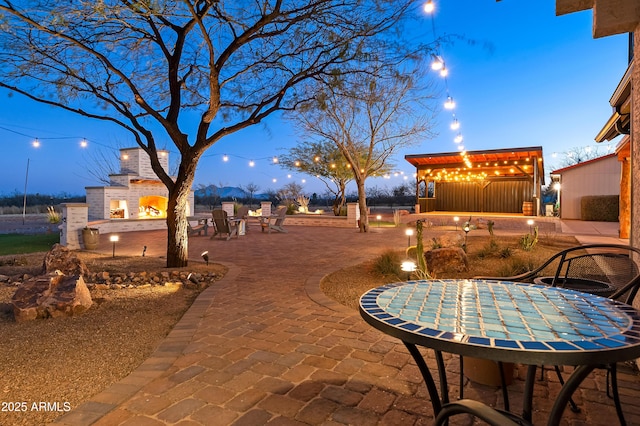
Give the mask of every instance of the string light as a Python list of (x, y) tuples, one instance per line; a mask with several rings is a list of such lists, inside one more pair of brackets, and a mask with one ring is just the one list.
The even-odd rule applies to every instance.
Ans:
[(432, 55), (433, 60), (432, 61), (431, 66), (432, 70), (438, 71), (444, 68), (444, 62), (442, 58), (440, 56), (436, 55)]
[(455, 108), (456, 105), (455, 102), (451, 96), (448, 96), (447, 99), (444, 104), (445, 109), (446, 109), (450, 110)]
[[(39, 138), (21, 133), (11, 129), (0, 126), (0, 130), (2, 130), (18, 134), (24, 137), (31, 139), (30, 145), (34, 148), (40, 148), (42, 144), (41, 140), (45, 139), (48, 140), (75, 140), (79, 147), (84, 149), (89, 147), (90, 143), (96, 146), (103, 146), (109, 149), (115, 149), (112, 144), (104, 143), (93, 140), (89, 141), (86, 137), (68, 136)], [(279, 159), (276, 155), (263, 158), (258, 158), (257, 160), (268, 160), (273, 164), (279, 164)], [(231, 157), (244, 158), (236, 155), (229, 155), (225, 153), (221, 157), (223, 162), (229, 162)], [(119, 152), (119, 156), (122, 161), (130, 161), (130, 154)], [(158, 157), (167, 157), (170, 151), (163, 149), (158, 149)], [(257, 162), (256, 160), (252, 159), (249, 160), (245, 158), (248, 162), (249, 167), (255, 167)], [(318, 163), (322, 161), (321, 156), (317, 155), (312, 158), (314, 162)], [(403, 175), (405, 172), (396, 172), (392, 175), (396, 177)], [(205, 154), (205, 157), (210, 156), (220, 156), (220, 154)], [(338, 168), (334, 162), (328, 165), (333, 168)], [(299, 160), (295, 162), (296, 167), (300, 167), (301, 163)], [(278, 182), (278, 178), (272, 177), (272, 183)], [(307, 179), (301, 179), (300, 182), (306, 185)], [(292, 174), (286, 174), (287, 178), (292, 179)], [(350, 164), (346, 164), (345, 168), (351, 168)], [(384, 177), (390, 179), (389, 174)], [(364, 174), (364, 169), (360, 171)], [(316, 175), (317, 179), (321, 177)], [(404, 176), (405, 181), (408, 178)]]
[[(449, 69), (446, 67), (440, 47), (436, 53), (431, 54), (432, 61), (431, 64), (431, 69), (439, 72), (440, 76), (444, 78), (445, 87), (447, 92), (447, 98), (443, 105), (446, 110), (455, 110), (456, 104), (453, 98), (449, 93), (447, 77), (449, 74)], [(434, 15), (435, 5), (433, 0), (428, 0), (423, 6), (424, 13), (431, 15), (431, 19), (434, 39), (438, 40), (438, 36), (436, 29)], [(453, 119), (450, 125), (451, 130), (456, 131), (460, 128), (460, 123), (454, 113)], [(462, 136), (459, 132), (454, 140), (456, 144), (462, 142)]]

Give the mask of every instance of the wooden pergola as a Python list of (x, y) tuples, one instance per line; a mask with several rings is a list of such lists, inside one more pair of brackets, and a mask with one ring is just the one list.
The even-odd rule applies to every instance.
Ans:
[(440, 211), (511, 213), (522, 213), (526, 215), (537, 215), (540, 211), (540, 193), (544, 180), (544, 171), (542, 147), (516, 148), (408, 155), (404, 158), (416, 168), (416, 198), (421, 212)]

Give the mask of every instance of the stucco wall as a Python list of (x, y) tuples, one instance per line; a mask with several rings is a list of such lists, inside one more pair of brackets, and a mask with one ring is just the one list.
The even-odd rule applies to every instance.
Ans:
[(612, 156), (607, 158), (579, 165), (561, 172), (561, 219), (580, 219), (581, 215), (581, 200), (583, 196), (602, 195), (620, 195), (621, 166), (616, 156)]

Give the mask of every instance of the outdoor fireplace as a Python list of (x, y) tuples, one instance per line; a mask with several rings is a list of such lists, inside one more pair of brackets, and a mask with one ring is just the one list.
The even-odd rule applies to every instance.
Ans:
[[(110, 185), (102, 187), (86, 187), (89, 220), (99, 220), (104, 219), (115, 220), (140, 220), (167, 219), (168, 191), (152, 170), (149, 158), (145, 151), (139, 148), (126, 148), (120, 150), (120, 173), (109, 175)], [(168, 171), (169, 151), (159, 151), (158, 158), (164, 170)], [(192, 214), (193, 198), (193, 192), (190, 193), (187, 216)]]

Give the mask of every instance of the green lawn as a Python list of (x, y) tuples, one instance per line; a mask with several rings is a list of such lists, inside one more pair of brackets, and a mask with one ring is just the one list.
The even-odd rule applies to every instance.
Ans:
[(52, 233), (50, 234), (24, 235), (25, 234), (0, 234), (0, 255), (21, 254), (37, 252), (45, 252), (50, 250), (52, 245), (59, 242), (60, 236), (56, 233)]

